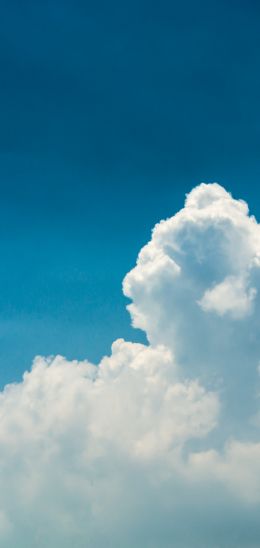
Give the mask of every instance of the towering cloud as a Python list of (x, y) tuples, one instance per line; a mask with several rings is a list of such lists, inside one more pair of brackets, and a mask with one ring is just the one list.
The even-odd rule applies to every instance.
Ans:
[(173, 217), (156, 225), (151, 240), (140, 252), (136, 266), (124, 279), (124, 293), (134, 301), (128, 306), (134, 325), (146, 331), (149, 342), (153, 345), (164, 344), (173, 351), (181, 373), (185, 377), (198, 377), (204, 382), (211, 385), (218, 383), (227, 411), (224, 420), (232, 423), (231, 436), (241, 427), (241, 421), (247, 420), (257, 409), (256, 389), (258, 382), (257, 364), (259, 360), (259, 328), (260, 312), (259, 307), (260, 265), (260, 228), (254, 217), (250, 216), (245, 202), (236, 200), (218, 184), (201, 184), (187, 196), (184, 208)]
[(173, 546), (180, 548), (253, 548), (259, 545), (260, 476), (259, 343), (260, 228), (244, 202), (235, 200), (218, 184), (202, 184), (188, 195), (184, 208), (173, 217), (156, 225), (150, 242), (141, 250), (135, 268), (124, 278), (123, 291), (133, 301), (128, 306), (134, 325), (146, 331), (148, 346), (119, 340), (113, 343), (111, 356), (103, 358), (98, 367), (87, 362), (70, 362), (59, 356), (53, 359), (36, 358), (31, 371), (26, 373), (21, 383), (7, 386), (0, 396), (0, 545), (9, 548), (109, 547), (118, 548), (169, 548)]

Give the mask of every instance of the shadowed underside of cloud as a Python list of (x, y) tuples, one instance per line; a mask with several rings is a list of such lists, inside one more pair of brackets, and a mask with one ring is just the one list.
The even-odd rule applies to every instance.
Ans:
[(111, 356), (103, 358), (98, 367), (86, 362), (69, 362), (60, 356), (47, 359), (37, 357), (30, 372), (26, 372), (21, 383), (6, 386), (0, 397), (0, 545), (8, 548), (62, 547), (165, 548), (253, 548), (260, 545), (260, 473), (259, 342), (260, 228), (243, 201), (234, 200), (219, 184), (201, 184), (187, 196), (185, 207), (173, 217), (156, 225), (151, 240), (140, 252), (135, 268), (125, 276), (123, 291), (133, 301), (128, 306), (134, 325), (146, 331), (148, 346), (119, 340), (113, 343)]

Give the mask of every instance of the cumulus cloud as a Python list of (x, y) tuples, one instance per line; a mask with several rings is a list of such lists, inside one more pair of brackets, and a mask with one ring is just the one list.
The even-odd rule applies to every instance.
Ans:
[[(135, 268), (126, 275), (123, 285), (124, 294), (133, 301), (128, 307), (134, 326), (145, 330), (150, 344), (164, 344), (173, 351), (177, 363), (184, 376), (198, 377), (205, 383), (222, 385), (222, 397), (234, 423), (231, 429), (231, 434), (240, 427), (241, 422), (256, 410), (257, 402), (253, 395), (257, 382), (256, 364), (259, 357), (258, 330), (259, 306), (259, 295), (257, 289), (259, 285), (260, 229), (254, 217), (249, 215), (248, 208), (244, 201), (234, 199), (224, 188), (217, 184), (201, 184), (187, 196), (184, 208), (171, 218), (156, 225), (150, 242), (140, 251)], [(243, 396), (244, 408), (239, 404)]]
[(240, 277), (230, 276), (225, 278), (223, 282), (217, 284), (211, 289), (206, 290), (202, 298), (198, 303), (202, 307), (204, 311), (215, 311), (218, 315), (222, 316), (225, 314), (229, 314), (235, 318), (242, 318), (252, 311), (252, 304), (256, 295), (256, 289), (251, 287), (249, 291), (246, 290), (245, 284), (245, 280), (238, 278)]
[(9, 548), (51, 547), (136, 548), (204, 548), (252, 548), (259, 546), (260, 474), (259, 399), (259, 300), (260, 228), (244, 201), (236, 200), (218, 184), (201, 184), (187, 196), (184, 208), (171, 218), (156, 225), (151, 240), (140, 252), (136, 265), (123, 282), (124, 294), (132, 300), (128, 307), (134, 326), (146, 330), (148, 345), (117, 340), (113, 343), (111, 355), (103, 358), (98, 367), (88, 362), (68, 361), (62, 357), (47, 358), (37, 357), (30, 371), (25, 373), (22, 382), (6, 386), (0, 397), (0, 545)]

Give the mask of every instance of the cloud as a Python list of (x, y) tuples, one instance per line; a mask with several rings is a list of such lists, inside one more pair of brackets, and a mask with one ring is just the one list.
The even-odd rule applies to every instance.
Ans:
[[(237, 433), (242, 421), (247, 420), (258, 405), (253, 393), (258, 381), (256, 366), (259, 358), (259, 288), (260, 228), (254, 217), (250, 216), (246, 202), (233, 199), (231, 195), (218, 184), (201, 184), (187, 196), (184, 208), (171, 218), (156, 225), (150, 242), (140, 251), (136, 265), (126, 276), (123, 285), (124, 294), (132, 300), (128, 307), (134, 326), (145, 330), (151, 345), (163, 344), (172, 350), (183, 376), (196, 377), (209, 385), (222, 384), (222, 398), (233, 421), (230, 434)], [(242, 410), (240, 403), (242, 396), (245, 405)]]
[(97, 367), (88, 362), (68, 361), (60, 356), (49, 358), (36, 357), (31, 371), (25, 373), (21, 383), (8, 385), (0, 395), (0, 546), (7, 548), (108, 547), (177, 548), (253, 548), (259, 545), (260, 474), (259, 403), (259, 297), (260, 229), (255, 219), (250, 216), (245, 202), (236, 200), (218, 184), (202, 184), (188, 195), (183, 209), (171, 218), (156, 225), (150, 242), (141, 250), (135, 268), (125, 276), (123, 291), (133, 301), (128, 306), (134, 325), (146, 331), (148, 346), (119, 339), (113, 343), (111, 355), (103, 358)]
[(252, 287), (247, 291), (244, 280), (238, 277), (231, 276), (224, 279), (223, 282), (217, 284), (211, 289), (206, 290), (202, 298), (198, 303), (204, 311), (213, 311), (222, 316), (226, 314), (229, 314), (235, 318), (239, 319), (249, 314), (252, 310), (252, 305), (256, 295), (256, 289)]

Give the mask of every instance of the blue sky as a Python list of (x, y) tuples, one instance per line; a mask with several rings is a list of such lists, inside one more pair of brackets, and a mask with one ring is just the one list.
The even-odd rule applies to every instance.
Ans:
[(234, 194), (247, 200), (253, 212), (259, 217), (258, 190), (260, 171), (259, 151), (260, 93), (259, 58), (259, 6), (255, 1), (149, 2), (144, 1), (108, 2), (58, 1), (1, 1), (0, 94), (0, 248), (1, 258), (0, 281), (0, 384), (19, 379), (36, 354), (62, 354), (70, 358), (89, 358), (97, 362), (118, 335), (130, 340), (145, 341), (142, 331), (132, 331), (121, 290), (122, 279), (134, 264), (138, 251), (149, 238), (151, 229), (156, 222), (173, 214), (182, 206), (185, 193), (201, 181), (218, 181)]

